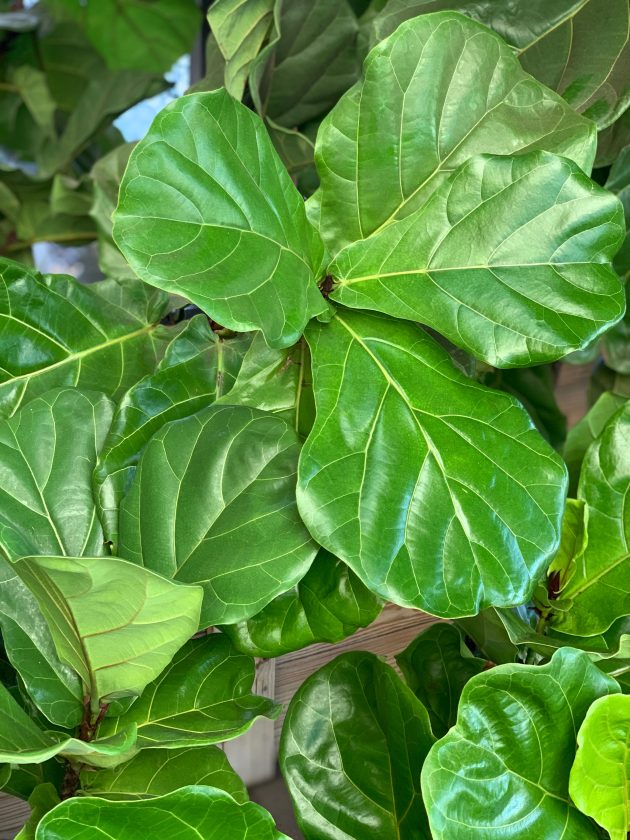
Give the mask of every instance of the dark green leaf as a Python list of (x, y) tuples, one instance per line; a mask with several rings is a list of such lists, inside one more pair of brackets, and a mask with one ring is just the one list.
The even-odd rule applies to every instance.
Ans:
[(254, 615), (278, 595), (290, 589), (306, 574), (317, 550), (298, 514), (295, 497), (297, 462), (300, 446), (297, 436), (283, 418), (241, 406), (211, 406), (193, 416), (167, 424), (148, 442), (129, 492), (121, 505), (120, 532), (120, 555), (175, 580), (203, 585), (204, 597), (200, 627), (239, 621)]
[(461, 631), (455, 625), (439, 623), (431, 626), (422, 632), (406, 649), (396, 656), (396, 660), (409, 686), (428, 711), (433, 732), (438, 737), (443, 736), (456, 721), (458, 703), (463, 688), (470, 678), (484, 670), (487, 664), (485, 660), (475, 657), (465, 645)]
[(566, 470), (560, 459), (534, 429), (530, 419), (513, 398), (470, 381), (453, 364), (446, 351), (418, 327), (367, 314), (350, 312), (338, 315), (327, 325), (313, 324), (306, 334), (313, 353), (317, 421), (303, 448), (299, 468), (298, 502), (300, 513), (316, 541), (347, 563), (372, 590), (395, 603), (448, 617), (474, 614), (486, 606), (510, 606), (525, 602), (558, 545), (566, 484)]
[(119, 204), (114, 221), (114, 238), (136, 273), (152, 285), (186, 296), (221, 324), (238, 331), (261, 329), (271, 347), (291, 346), (299, 337), (307, 321), (327, 308), (314, 281), (323, 255), (320, 241), (306, 219), (303, 201), (275, 152), (261, 119), (223, 91), (193, 94), (178, 99), (159, 114), (145, 138), (134, 149), (122, 183)]
[(488, 660), (498, 664), (513, 663), (517, 658), (519, 651), (516, 645), (511, 640), (499, 615), (499, 611), (493, 608), (489, 608), (474, 616), (457, 619), (456, 623), (473, 642), (479, 650)]
[(255, 674), (254, 660), (237, 652), (229, 639), (221, 634), (212, 634), (189, 642), (177, 653), (168, 667), (145, 691), (126, 713), (117, 718), (105, 718), (99, 729), (99, 737), (110, 737), (126, 727), (138, 726), (138, 748), (175, 749), (220, 743), (234, 738), (246, 731), (259, 716), (274, 718), (280, 710), (271, 700), (250, 693)]
[(113, 413), (113, 403), (102, 394), (64, 388), (53, 390), (23, 406), (12, 418), (0, 421), (0, 549), (9, 560), (31, 554), (74, 555), (100, 555), (106, 553), (102, 529), (99, 524), (90, 485), (97, 454), (105, 439)]
[(484, 27), (460, 15), (447, 12), (421, 16), (406, 23), (371, 52), (363, 65), (364, 79), (347, 92), (321, 125), (316, 146), (316, 159), (321, 182), (320, 190), (309, 200), (311, 218), (316, 221), (332, 255), (351, 242), (369, 237), (395, 219), (403, 219), (422, 206), (449, 174), (473, 156), (482, 153), (505, 155), (539, 149), (564, 155), (589, 172), (595, 153), (595, 130), (593, 124), (575, 113), (561, 98), (526, 74), (505, 42)]
[(259, 613), (248, 620), (220, 628), (241, 652), (258, 657), (273, 657), (297, 650), (318, 642), (336, 643), (375, 620), (382, 609), (382, 603), (343, 562), (321, 549), (304, 578), (290, 590), (277, 597)]
[(80, 676), (94, 707), (98, 710), (99, 701), (139, 694), (168, 664), (175, 653), (197, 629), (202, 593), (198, 587), (178, 585), (146, 569), (116, 558), (29, 557), (16, 563), (19, 574), (37, 599), (51, 632), (59, 657)]
[(135, 802), (111, 802), (92, 797), (71, 799), (64, 802), (46, 816), (40, 824), (36, 840), (76, 840), (80, 837), (89, 837), (97, 825), (100, 834), (112, 840), (137, 840), (141, 838), (176, 838), (182, 840), (291, 840), (276, 830), (271, 815), (258, 805), (250, 802), (239, 804), (228, 794), (212, 787), (190, 786), (155, 799)]
[(422, 771), (422, 789), (434, 840), (468, 840), (472, 837), (521, 840), (537, 837), (554, 840), (598, 840), (599, 832), (575, 807), (569, 798), (569, 774), (574, 758), (577, 733), (591, 703), (599, 697), (620, 691), (616, 682), (599, 671), (583, 653), (565, 647), (556, 653), (550, 663), (544, 666), (502, 665), (474, 677), (464, 688), (460, 702), (457, 725), (431, 749)]
[(610, 262), (624, 239), (624, 223), (621, 203), (586, 177), (576, 164), (541, 151), (512, 157), (475, 157), (462, 166), (415, 212), (341, 251), (327, 270), (338, 282), (330, 298), (352, 308), (377, 310), (393, 316), (427, 324), (473, 355), (497, 367), (525, 366), (553, 360), (586, 346), (624, 314), (624, 293)]
[(213, 746), (178, 749), (161, 749), (143, 750), (129, 761), (115, 768), (93, 772), (86, 770), (81, 773), (81, 793), (110, 800), (123, 800), (146, 799), (167, 794), (187, 785), (204, 785), (226, 791), (239, 803), (247, 802), (248, 796), (244, 784), (231, 767), (224, 750)]
[(370, 840), (377, 837), (381, 840), (419, 840), (430, 836), (420, 792), (420, 769), (433, 740), (427, 711), (390, 667), (370, 653), (357, 652), (342, 655), (307, 679), (291, 701), (284, 724), (280, 750), (281, 769), (290, 791), (300, 826), (307, 840)]
[(143, 293), (140, 282), (128, 281), (124, 288), (109, 280), (86, 287), (67, 275), (43, 276), (15, 262), (0, 259), (0, 416), (11, 415), (23, 403), (57, 386), (66, 385), (102, 391), (116, 398), (141, 377), (153, 370), (162, 353), (163, 338), (156, 326), (168, 305), (167, 296), (154, 291), (141, 310), (135, 300)]

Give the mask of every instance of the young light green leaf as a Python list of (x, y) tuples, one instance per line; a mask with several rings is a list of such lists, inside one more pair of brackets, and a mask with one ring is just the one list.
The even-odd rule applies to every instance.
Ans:
[(220, 634), (211, 634), (189, 642), (177, 653), (168, 667), (145, 691), (126, 713), (117, 718), (104, 718), (99, 729), (99, 737), (110, 737), (125, 727), (138, 726), (138, 748), (176, 749), (220, 743), (234, 738), (246, 731), (259, 716), (274, 718), (280, 711), (273, 701), (250, 693), (255, 674), (254, 660), (238, 652), (227, 637)]
[(147, 799), (164, 795), (190, 784), (213, 787), (228, 792), (239, 804), (248, 801), (247, 791), (243, 782), (231, 767), (224, 751), (214, 745), (179, 749), (159, 749), (143, 750), (129, 761), (115, 768), (96, 771), (84, 770), (81, 774), (81, 794), (111, 800), (126, 800)]
[(167, 665), (175, 653), (197, 629), (202, 593), (199, 587), (178, 585), (146, 569), (117, 558), (29, 557), (16, 563), (18, 572), (37, 599), (49, 626), (60, 658), (80, 675), (93, 706), (100, 702), (140, 693)]
[(587, 636), (600, 634), (606, 631), (615, 620), (630, 613), (630, 521), (627, 502), (630, 491), (630, 403), (627, 402), (610, 420), (599, 437), (590, 446), (584, 459), (578, 490), (578, 497), (586, 502), (588, 512), (587, 529), (588, 542), (577, 560), (575, 571), (561, 591), (559, 599), (553, 602), (555, 614), (551, 621), (552, 626), (564, 633)]
[(249, 335), (224, 341), (211, 330), (204, 315), (199, 315), (190, 320), (167, 348), (163, 359), (155, 372), (143, 378), (126, 393), (118, 405), (111, 427), (100, 454), (94, 476), (94, 490), (100, 517), (104, 527), (106, 538), (116, 545), (118, 532), (118, 508), (123, 497), (129, 489), (141, 454), (149, 439), (167, 422), (189, 416), (204, 408), (232, 387), (249, 341)]
[(628, 4), (623, 0), (535, 0), (519, 5), (517, 11), (502, 0), (391, 0), (383, 12), (373, 20), (373, 38), (378, 41), (395, 30), (401, 22), (417, 15), (445, 10), (459, 11), (492, 28), (510, 44), (525, 70), (545, 84), (561, 93), (571, 106), (597, 122), (600, 129), (614, 122), (626, 107), (629, 90), (627, 69), (629, 14)]
[(114, 238), (135, 272), (146, 282), (168, 291), (184, 295), (220, 323), (237, 331), (261, 329), (269, 346), (286, 347), (296, 343), (309, 319), (327, 309), (315, 283), (322, 258), (322, 244), (305, 217), (304, 203), (276, 153), (260, 118), (222, 90), (209, 93), (190, 94), (174, 101), (157, 116), (145, 138), (134, 149), (121, 186), (120, 199), (114, 219)]
[(95, 766), (110, 766), (120, 762), (122, 758), (135, 744), (136, 732), (133, 726), (120, 731), (110, 737), (102, 738), (90, 742), (79, 740), (59, 731), (44, 732), (18, 704), (5, 687), (0, 683), (0, 763), (8, 762), (15, 765), (28, 764), (38, 764), (59, 755), (72, 759), (78, 759)]
[(161, 797), (133, 802), (113, 802), (93, 797), (80, 797), (67, 800), (45, 816), (37, 830), (37, 840), (76, 840), (92, 833), (95, 825), (103, 836), (115, 840), (136, 840), (140, 838), (176, 838), (180, 840), (281, 840), (291, 840), (277, 831), (271, 815), (261, 807), (251, 802), (237, 803), (228, 793), (211, 787), (189, 786)]
[(364, 64), (362, 80), (346, 93), (320, 126), (315, 155), (322, 186), (309, 202), (310, 213), (333, 257), (346, 244), (369, 237), (393, 220), (405, 218), (426, 202), (429, 196), (460, 165), (476, 154), (513, 154), (539, 149), (566, 156), (588, 172), (595, 154), (595, 132), (593, 124), (575, 113), (561, 98), (525, 73), (507, 43), (480, 24), (454, 13), (442, 12), (409, 20), (370, 52)]
[(431, 749), (422, 770), (422, 791), (434, 840), (468, 840), (472, 836), (497, 839), (543, 837), (547, 840), (595, 840), (601, 835), (569, 799), (569, 772), (574, 759), (577, 733), (590, 705), (597, 698), (620, 691), (617, 683), (594, 666), (584, 653), (565, 648), (556, 652), (550, 663), (544, 666), (502, 665), (478, 675), (468, 682), (462, 693), (456, 726)]
[[(153, 370), (161, 354), (161, 338), (157, 325), (168, 307), (168, 296), (153, 291), (147, 305), (140, 310), (137, 303), (142, 283), (130, 280), (123, 288), (112, 281), (86, 286), (67, 276), (44, 276), (20, 264), (0, 258), (0, 416), (12, 415), (23, 403), (53, 388), (64, 385), (98, 390), (116, 398), (141, 377)], [(103, 291), (113, 296), (114, 286), (118, 297), (117, 302), (104, 296)]]
[(431, 838), (420, 792), (420, 769), (434, 740), (426, 710), (390, 667), (371, 653), (357, 652), (341, 655), (308, 678), (291, 701), (283, 728), (280, 750), (281, 769), (292, 797), (299, 824), (307, 840), (369, 840), (389, 840)]
[(427, 710), (430, 718), (432, 730), (436, 737), (442, 737), (455, 722), (460, 695), (467, 681), (485, 669), (488, 664), (486, 660), (474, 656), (466, 646), (461, 632), (455, 625), (439, 623), (431, 626), (422, 632), (406, 649), (395, 657), (408, 685)]
[(578, 808), (607, 830), (612, 840), (625, 840), (630, 829), (630, 752), (628, 748), (630, 741), (630, 695), (612, 695), (597, 699), (588, 711), (577, 735), (578, 751), (570, 774), (569, 791)]
[(17, 574), (13, 565), (0, 557), (0, 628), (7, 657), (19, 674), (30, 697), (40, 711), (53, 723), (66, 728), (73, 728), (80, 724), (83, 714), (83, 693), (79, 677), (59, 659), (50, 630), (35, 598)]
[(447, 617), (475, 614), (484, 607), (517, 605), (527, 600), (558, 544), (567, 474), (560, 458), (538, 434), (524, 411), (514, 399), (470, 380), (454, 366), (447, 352), (418, 327), (363, 313), (340, 313), (327, 325), (313, 324), (306, 333), (314, 359), (314, 388), (318, 420), (302, 449), (299, 467), (298, 504), (302, 518), (317, 541), (349, 565), (369, 588), (395, 603)]
[(174, 580), (202, 585), (205, 594), (199, 627), (244, 620), (255, 614), (278, 595), (294, 586), (306, 573), (318, 550), (298, 515), (295, 493), (299, 440), (291, 427), (280, 417), (243, 406), (212, 406), (190, 417), (166, 425), (147, 444), (129, 493), (121, 505), (120, 530), (120, 555)]
[(341, 251), (327, 269), (337, 282), (330, 298), (352, 308), (374, 310), (434, 327), (453, 343), (495, 367), (523, 366), (552, 361), (587, 346), (624, 314), (624, 290), (610, 263), (624, 238), (623, 208), (618, 200), (588, 179), (574, 162), (543, 152), (533, 152), (513, 157), (474, 157), (462, 166), (415, 212)]
[(383, 604), (344, 563), (331, 555), (324, 549), (320, 549), (309, 571), (296, 586), (276, 598), (259, 613), (246, 621), (222, 626), (221, 629), (241, 652), (255, 657), (275, 657), (319, 642), (336, 643), (373, 622), (381, 611)]
[(94, 556), (106, 553), (102, 529), (99, 524), (90, 486), (92, 472), (112, 418), (114, 404), (102, 394), (61, 387), (34, 399), (10, 419), (0, 421), (0, 550), (9, 560), (32, 554), (77, 555), (89, 554)]

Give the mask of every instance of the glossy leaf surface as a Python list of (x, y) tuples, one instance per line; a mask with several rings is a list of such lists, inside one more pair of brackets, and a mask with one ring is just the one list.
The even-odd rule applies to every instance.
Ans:
[(462, 634), (455, 625), (439, 623), (431, 626), (421, 633), (406, 649), (395, 657), (408, 685), (426, 708), (430, 718), (432, 730), (436, 737), (442, 737), (456, 721), (458, 702), (462, 691), (468, 680), (485, 669), (487, 662), (474, 656), (466, 646)]
[(315, 283), (322, 255), (321, 244), (305, 216), (304, 203), (274, 150), (261, 119), (222, 90), (210, 93), (191, 94), (175, 101), (158, 115), (146, 136), (133, 151), (121, 187), (119, 204), (114, 219), (114, 238), (135, 272), (149, 284), (187, 297), (218, 322), (236, 331), (261, 329), (269, 346), (291, 346), (299, 337), (308, 319), (326, 309)]
[(456, 726), (431, 749), (422, 771), (422, 789), (434, 840), (467, 840), (471, 837), (528, 840), (533, 837), (543, 837), (547, 840), (595, 840), (599, 837), (597, 829), (569, 800), (569, 772), (574, 759), (577, 733), (591, 703), (600, 697), (620, 691), (615, 681), (598, 670), (583, 653), (566, 648), (557, 652), (550, 663), (544, 666), (502, 665), (474, 677), (463, 689)]
[(120, 555), (175, 580), (202, 585), (205, 594), (200, 623), (202, 628), (221, 623), (231, 623), (250, 617), (304, 576), (314, 557), (317, 549), (298, 516), (295, 489), (299, 443), (296, 434), (282, 418), (242, 406), (212, 406), (195, 415), (167, 425), (147, 444), (130, 491), (122, 503), (120, 525)]
[(0, 422), (0, 548), (6, 557), (13, 559), (31, 554), (45, 554), (79, 556), (86, 554), (94, 556), (106, 553), (103, 535), (97, 516), (90, 486), (92, 471), (111, 422), (114, 404), (102, 394), (65, 388), (53, 390), (22, 407), (12, 418)]
[(630, 697), (626, 695), (613, 695), (596, 700), (588, 711), (577, 735), (578, 750), (575, 761), (571, 770), (569, 788), (572, 799), (580, 809), (607, 830), (612, 840), (625, 840), (630, 829), (630, 755), (628, 749), (630, 738)]
[(556, 614), (552, 625), (564, 633), (579, 635), (597, 635), (607, 630), (615, 619), (630, 614), (630, 554), (628, 548), (630, 537), (630, 513), (627, 502), (630, 491), (630, 403), (626, 403), (612, 418), (588, 450), (583, 463), (577, 495), (585, 501), (588, 509), (587, 533), (588, 541), (584, 550), (576, 560), (575, 573), (571, 576), (554, 605)]
[(0, 259), (0, 415), (12, 415), (21, 404), (55, 387), (66, 385), (102, 391), (113, 397), (119, 396), (135, 381), (153, 370), (161, 354), (159, 331), (156, 326), (168, 305), (167, 296), (152, 290), (151, 297), (143, 300), (140, 284), (129, 280), (123, 288), (109, 280), (88, 287), (65, 275), (44, 276), (15, 262)]
[(455, 13), (445, 12), (409, 20), (371, 51), (363, 66), (363, 79), (347, 92), (319, 127), (315, 156), (322, 186), (310, 201), (310, 212), (333, 256), (345, 245), (368, 237), (395, 219), (405, 218), (425, 203), (430, 195), (464, 162), (480, 153), (507, 155), (538, 149), (566, 156), (589, 172), (595, 153), (594, 125), (571, 110), (566, 103), (523, 71), (509, 46), (492, 32), (473, 21)]
[(85, 771), (81, 773), (81, 793), (109, 800), (123, 800), (148, 799), (167, 794), (187, 785), (195, 784), (218, 788), (227, 792), (239, 803), (247, 802), (248, 796), (244, 784), (231, 767), (224, 751), (217, 747), (206, 746), (180, 749), (161, 749), (143, 750), (129, 761), (114, 768), (95, 772)]
[(622, 316), (625, 304), (622, 286), (610, 263), (622, 242), (625, 229), (621, 203), (586, 177), (576, 164), (542, 151), (511, 157), (475, 157), (458, 169), (417, 211), (341, 251), (327, 270), (338, 282), (330, 298), (352, 308), (375, 310), (432, 326), (458, 346), (490, 364), (499, 367), (525, 366), (553, 360), (587, 345)]
[(140, 693), (167, 665), (174, 654), (197, 629), (202, 593), (198, 587), (180, 586), (146, 569), (117, 558), (30, 557), (22, 559), (17, 566), (19, 574), (37, 599), (49, 626), (60, 658), (80, 676), (93, 702)]
[(341, 655), (307, 679), (291, 701), (284, 724), (280, 750), (281, 769), (292, 797), (299, 824), (307, 840), (366, 840), (377, 837), (381, 840), (421, 840), (430, 836), (420, 792), (420, 769), (433, 740), (427, 711), (391, 668), (372, 654), (359, 652)]
[(382, 603), (343, 562), (321, 548), (308, 572), (296, 586), (276, 598), (259, 613), (246, 621), (222, 626), (222, 630), (242, 653), (257, 657), (273, 657), (297, 650), (318, 642), (336, 643), (375, 620), (382, 609)]
[(104, 718), (99, 730), (99, 737), (108, 737), (126, 727), (138, 725), (138, 747), (175, 749), (219, 743), (236, 737), (247, 730), (258, 716), (275, 717), (278, 711), (273, 701), (251, 694), (255, 673), (253, 659), (238, 653), (227, 637), (220, 634), (212, 634), (189, 642), (175, 655), (172, 662), (125, 714), (117, 718)]
[(299, 468), (298, 504), (302, 518), (317, 541), (349, 565), (372, 590), (393, 602), (448, 617), (474, 614), (485, 606), (519, 604), (526, 600), (558, 543), (566, 481), (564, 464), (534, 429), (523, 409), (510, 396), (487, 389), (464, 376), (452, 363), (448, 354), (418, 327), (371, 315), (350, 312), (337, 315), (330, 324), (310, 326), (307, 336), (313, 355), (317, 421), (303, 448)]
[(117, 408), (94, 473), (94, 483), (99, 513), (105, 529), (107, 539), (116, 543), (118, 530), (118, 508), (123, 496), (129, 489), (141, 454), (149, 439), (167, 422), (189, 416), (207, 406), (232, 387), (248, 342), (248, 336), (225, 341), (213, 332), (203, 315), (192, 318), (169, 345), (155, 373), (143, 378), (124, 395)]
[(290, 840), (277, 831), (271, 815), (258, 805), (248, 802), (239, 805), (228, 793), (211, 787), (190, 786), (158, 798), (133, 802), (111, 802), (92, 797), (76, 798), (64, 802), (45, 817), (38, 828), (37, 840), (76, 840), (89, 836), (96, 824), (103, 836), (117, 840), (136, 840), (140, 837), (176, 837), (181, 840)]

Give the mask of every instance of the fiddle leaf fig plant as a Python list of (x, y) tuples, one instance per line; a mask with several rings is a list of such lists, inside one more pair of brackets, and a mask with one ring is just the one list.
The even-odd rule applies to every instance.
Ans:
[[(197, 840), (288, 840), (269, 813), (254, 803), (220, 746), (283, 714), (280, 704), (257, 693), (257, 660), (340, 642), (384, 614), (425, 611), (436, 619), (388, 661), (360, 649), (333, 657), (304, 683), (287, 706), (278, 760), (304, 840), (596, 840), (629, 832), (627, 747), (630, 656), (628, 517), (630, 421), (624, 286), (626, 152), (617, 156), (626, 105), (627, 16), (614, 0), (608, 39), (600, 0), (560, 0), (507, 14), (502, 3), (400, 0), (217, 0), (210, 11), (206, 77), (161, 111), (137, 145), (103, 144), (88, 184), (84, 160), (94, 136), (84, 93), (51, 58), (71, 43), (109, 79), (155, 79), (192, 37), (195, 3), (129, 0), (99, 5), (56, 0), (17, 16), (0, 3), (10, 55), (9, 121), (0, 131), (1, 147), (42, 166), (41, 202), (88, 224), (108, 278), (89, 286), (0, 258), (0, 787), (32, 806), (19, 840), (76, 840), (97, 830), (113, 840), (169, 835)], [(600, 357), (595, 405), (570, 432), (555, 393), (559, 363)], [(23, 253), (20, 195), (0, 190), (7, 253)], [(43, 6), (64, 19), (48, 33), (40, 27)], [(604, 158), (615, 167), (591, 171)]]

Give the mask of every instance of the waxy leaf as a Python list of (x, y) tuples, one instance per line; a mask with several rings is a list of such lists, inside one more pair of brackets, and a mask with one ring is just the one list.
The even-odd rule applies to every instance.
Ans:
[(296, 586), (276, 598), (259, 613), (246, 621), (221, 627), (241, 652), (255, 657), (274, 657), (303, 648), (317, 642), (337, 643), (375, 620), (382, 609), (382, 603), (343, 562), (321, 548), (308, 572)]
[(51, 633), (36, 599), (20, 578), (12, 564), (0, 557), (0, 628), (7, 657), (19, 674), (30, 697), (40, 711), (53, 723), (66, 728), (78, 727), (83, 715), (83, 693), (80, 681), (76, 673), (59, 659)]
[(327, 270), (337, 281), (330, 298), (353, 308), (377, 310), (393, 316), (426, 323), (475, 356), (497, 367), (525, 366), (553, 360), (586, 346), (622, 316), (625, 304), (623, 288), (610, 263), (624, 238), (623, 207), (612, 195), (591, 182), (573, 162), (539, 151), (512, 157), (475, 157), (462, 166), (415, 212), (341, 251)]
[(280, 417), (242, 406), (212, 406), (192, 416), (166, 425), (147, 445), (129, 493), (122, 502), (120, 524), (120, 555), (180, 582), (200, 584), (205, 589), (200, 628), (243, 620), (259, 612), (273, 598), (292, 587), (307, 571), (317, 550), (297, 512), (295, 490), (299, 441), (293, 429)]
[(433, 733), (438, 737), (443, 736), (456, 721), (458, 703), (462, 691), (468, 680), (485, 669), (488, 663), (482, 659), (475, 657), (465, 645), (462, 633), (455, 625), (439, 623), (431, 626), (421, 633), (406, 649), (396, 656), (396, 660), (409, 686), (428, 711)]
[(110, 737), (125, 727), (138, 726), (138, 748), (174, 749), (220, 743), (234, 738), (246, 731), (259, 716), (274, 718), (280, 710), (271, 700), (251, 694), (255, 673), (254, 660), (238, 652), (227, 637), (220, 634), (212, 634), (189, 642), (177, 653), (168, 667), (145, 691), (126, 713), (117, 718), (105, 718), (99, 729), (99, 737)]
[(245, 337), (227, 340), (218, 337), (211, 329), (205, 316), (199, 315), (189, 321), (167, 348), (164, 357), (155, 372), (143, 378), (126, 393), (117, 407), (110, 430), (103, 446), (94, 475), (95, 496), (107, 539), (116, 544), (118, 529), (118, 509), (122, 498), (129, 489), (140, 456), (149, 439), (167, 422), (189, 416), (207, 406), (230, 389), (233, 384), (249, 339)]
[(607, 630), (616, 619), (630, 614), (630, 510), (627, 502), (630, 491), (630, 401), (613, 416), (588, 450), (583, 463), (578, 490), (578, 497), (586, 502), (588, 514), (587, 525), (587, 545), (576, 560), (575, 570), (562, 589), (559, 598), (553, 604), (555, 613), (551, 625), (564, 633), (586, 636), (597, 635)]
[(595, 840), (600, 836), (594, 825), (574, 806), (569, 797), (569, 774), (574, 758), (577, 733), (591, 703), (600, 697), (620, 691), (617, 683), (594, 666), (584, 653), (566, 647), (556, 653), (550, 663), (544, 666), (502, 665), (474, 677), (463, 689), (456, 726), (431, 749), (422, 771), (422, 791), (434, 840), (469, 840), (472, 836), (497, 840), (529, 840), (535, 836), (549, 840)]
[(122, 183), (119, 204), (114, 219), (114, 238), (135, 272), (149, 284), (187, 297), (218, 322), (236, 331), (261, 329), (269, 346), (286, 347), (296, 343), (307, 321), (327, 308), (315, 284), (322, 256), (322, 246), (305, 216), (304, 202), (276, 154), (260, 117), (222, 91), (193, 94), (177, 99), (158, 115), (145, 138), (134, 149)]
[(527, 600), (558, 544), (567, 473), (559, 457), (538, 434), (523, 409), (508, 395), (482, 387), (456, 369), (446, 351), (418, 327), (363, 313), (338, 313), (328, 325), (312, 324), (306, 334), (312, 350), (317, 421), (303, 448), (299, 464), (298, 507), (314, 539), (349, 565), (368, 587), (390, 601), (446, 617), (470, 615), (489, 605), (517, 605)]
[(280, 750), (281, 769), (292, 797), (299, 825), (307, 840), (400, 840), (429, 840), (430, 836), (420, 791), (420, 773), (423, 762), (434, 740), (426, 710), (390, 667), (371, 653), (357, 652), (341, 655), (308, 678), (291, 701), (283, 728)]
[(89, 837), (97, 826), (100, 834), (112, 840), (137, 840), (141, 838), (176, 838), (180, 840), (280, 840), (291, 840), (277, 831), (271, 815), (261, 807), (251, 802), (239, 804), (228, 793), (211, 787), (189, 786), (161, 797), (133, 802), (113, 802), (91, 797), (74, 798), (64, 802), (44, 817), (37, 831), (37, 840), (77, 840)]
[(96, 766), (110, 766), (120, 762), (122, 756), (132, 748), (135, 741), (135, 727), (130, 727), (120, 731), (112, 736), (89, 742), (77, 739), (58, 731), (44, 732), (17, 703), (6, 688), (0, 683), (0, 762), (6, 762), (17, 765), (24, 764), (39, 764), (54, 756), (62, 755), (70, 759), (79, 759)]
[(548, 86), (562, 94), (572, 107), (594, 120), (603, 128), (613, 122), (624, 110), (630, 90), (627, 68), (629, 55), (628, 46), (629, 12), (627, 0), (534, 0), (513, 6), (503, 0), (391, 0), (385, 9), (374, 21), (374, 38), (380, 40), (394, 31), (401, 22), (417, 15), (445, 10), (459, 11), (492, 28), (512, 46), (524, 69)]
[(146, 569), (116, 558), (29, 557), (17, 562), (18, 572), (37, 599), (49, 626), (60, 658), (81, 677), (94, 707), (99, 701), (138, 694), (166, 667), (174, 654), (197, 629), (202, 593), (198, 587), (177, 585)]
[(213, 746), (178, 749), (161, 749), (143, 750), (130, 760), (114, 768), (93, 772), (86, 770), (81, 773), (81, 794), (112, 800), (123, 800), (146, 799), (167, 794), (187, 785), (204, 785), (226, 791), (239, 803), (247, 802), (248, 797), (245, 785), (231, 767), (224, 750)]
[(11, 419), (0, 421), (0, 550), (9, 559), (34, 554), (68, 555), (73, 556), (106, 554), (106, 549), (90, 486), (92, 470), (112, 419), (113, 405), (103, 394), (62, 387), (33, 400), (22, 408)]
[(315, 158), (322, 186), (309, 202), (309, 211), (333, 257), (344, 245), (369, 237), (395, 219), (405, 218), (425, 203), (430, 195), (463, 163), (476, 154), (514, 154), (537, 149), (564, 155), (589, 172), (596, 152), (594, 125), (577, 114), (558, 96), (523, 71), (508, 45), (485, 27), (456, 13), (442, 12), (409, 20), (370, 52), (363, 65), (363, 79), (347, 92), (319, 127)]
[(156, 332), (156, 326), (168, 305), (168, 297), (153, 290), (142, 306), (142, 284), (130, 280), (122, 287), (109, 280), (86, 287), (68, 276), (44, 276), (15, 262), (0, 258), (0, 415), (11, 415), (23, 403), (55, 387), (65, 385), (98, 390), (116, 398), (137, 380), (154, 369), (161, 354), (160, 331)]
[(569, 792), (577, 807), (606, 829), (612, 840), (625, 840), (630, 829), (630, 754), (628, 748), (630, 737), (630, 696), (612, 695), (596, 700), (588, 711), (577, 735), (578, 752), (570, 774)]

